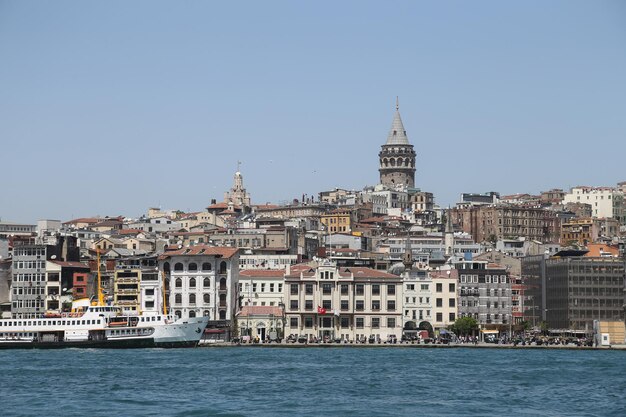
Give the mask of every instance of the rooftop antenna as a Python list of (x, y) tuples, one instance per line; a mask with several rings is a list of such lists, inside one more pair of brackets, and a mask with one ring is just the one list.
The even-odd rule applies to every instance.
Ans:
[(396, 111), (399, 111), (399, 98), (397, 95), (396, 100)]

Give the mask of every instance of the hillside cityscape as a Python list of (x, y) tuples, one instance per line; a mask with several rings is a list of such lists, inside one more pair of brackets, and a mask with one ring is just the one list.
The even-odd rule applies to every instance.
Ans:
[(69, 313), (75, 300), (98, 298), (98, 281), (107, 305), (120, 306), (126, 315), (163, 312), (181, 318), (209, 317), (203, 338), (207, 342), (282, 342), (395, 343), (399, 341), (448, 341), (449, 335), (484, 341), (505, 341), (532, 332), (563, 339), (595, 340), (597, 344), (624, 344), (625, 299), (624, 237), (626, 230), (626, 181), (600, 186), (580, 185), (567, 190), (547, 188), (537, 194), (502, 195), (494, 190), (466, 190), (453, 207), (439, 207), (434, 192), (419, 188), (418, 153), (410, 141), (396, 104), (391, 127), (378, 152), (380, 183), (357, 190), (337, 188), (299, 197), (287, 204), (254, 203), (254, 190), (247, 190), (239, 163), (231, 187), (222, 198), (209, 198), (206, 209), (190, 212), (151, 206), (141, 218), (130, 218), (116, 212), (106, 216), (39, 220), (31, 225), (0, 221), (0, 310), (2, 319), (35, 319)]

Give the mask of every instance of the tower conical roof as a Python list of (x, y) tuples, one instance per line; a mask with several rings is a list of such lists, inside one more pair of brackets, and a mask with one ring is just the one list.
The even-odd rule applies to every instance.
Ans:
[(409, 141), (400, 116), (398, 100), (396, 102), (396, 110), (392, 124), (392, 126), (387, 139), (386, 145), (409, 145)]

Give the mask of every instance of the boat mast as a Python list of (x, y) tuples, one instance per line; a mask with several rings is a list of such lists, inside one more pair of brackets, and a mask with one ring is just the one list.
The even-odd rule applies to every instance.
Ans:
[(99, 306), (103, 306), (104, 304), (104, 298), (101, 283), (101, 275), (100, 256), (100, 252), (99, 248), (96, 248), (97, 256), (97, 295), (98, 299), (97, 304)]
[(165, 284), (166, 276), (165, 271), (162, 271), (161, 273), (162, 281), (163, 303), (163, 313), (166, 317), (167, 316), (167, 312), (166, 293), (166, 288)]

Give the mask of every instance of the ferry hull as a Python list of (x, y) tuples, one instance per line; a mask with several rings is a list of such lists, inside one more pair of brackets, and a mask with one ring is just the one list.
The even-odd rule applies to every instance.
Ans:
[(0, 350), (5, 349), (52, 349), (75, 348), (95, 348), (118, 349), (149, 348), (192, 348), (197, 346), (198, 341), (181, 341), (155, 342), (154, 339), (136, 339), (132, 340), (127, 340), (88, 341), (47, 342), (13, 341), (0, 343)]

